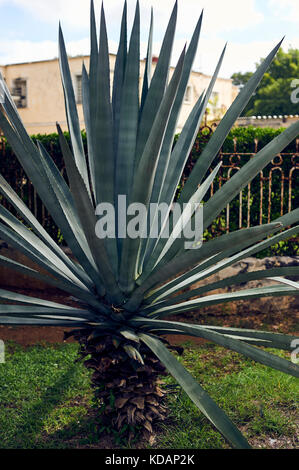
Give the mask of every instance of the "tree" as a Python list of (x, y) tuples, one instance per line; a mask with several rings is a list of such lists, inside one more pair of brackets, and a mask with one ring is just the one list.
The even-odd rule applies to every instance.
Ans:
[[(259, 87), (244, 110), (243, 114), (248, 116), (251, 115), (274, 115), (297, 114), (299, 110), (298, 103), (292, 102), (291, 95), (294, 90), (292, 87), (292, 82), (299, 79), (299, 50), (290, 48), (286, 53), (281, 48), (278, 52), (276, 57), (273, 61), (263, 78)], [(243, 73), (239, 72), (232, 75), (233, 83), (241, 88), (243, 87), (253, 74), (252, 72)], [(262, 63), (263, 59), (255, 66), (257, 67)]]
[(246, 72), (244, 73), (240, 72), (236, 72), (238, 73), (234, 73), (231, 77), (233, 81), (233, 84), (240, 87), (240, 88), (243, 87), (246, 82), (250, 79), (253, 74), (253, 72)]

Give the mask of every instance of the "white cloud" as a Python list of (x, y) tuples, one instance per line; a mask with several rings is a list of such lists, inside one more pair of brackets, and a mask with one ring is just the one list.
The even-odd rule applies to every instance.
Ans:
[[(271, 41), (258, 41), (247, 44), (229, 43), (227, 49), (219, 76), (228, 78), (235, 72), (242, 71), (255, 70), (255, 64), (261, 57), (265, 57), (276, 44)], [(1, 41), (0, 64), (16, 63), (46, 59), (51, 59), (58, 56), (58, 49), (56, 41), (45, 41), (41, 42), (23, 41), (16, 40), (14, 41)], [(199, 51), (194, 63), (194, 69), (207, 74), (212, 74), (225, 43), (219, 39), (211, 41), (207, 39), (202, 39), (200, 43)], [(69, 54), (73, 56), (80, 55), (87, 55), (89, 52), (89, 39), (85, 38), (80, 40), (67, 42), (67, 50)], [(184, 39), (178, 39), (175, 43), (172, 61), (174, 66), (184, 45)], [(115, 53), (117, 49), (117, 43), (112, 40), (109, 44), (110, 51)], [(146, 43), (142, 41), (141, 48), (141, 58), (145, 57), (146, 51)], [(285, 44), (284, 50), (290, 46), (294, 47), (299, 47), (299, 39), (289, 44)], [(160, 43), (157, 42), (154, 45), (154, 52), (159, 53)]]
[[(40, 60), (52, 59), (58, 56), (58, 49), (57, 42), (53, 41), (47, 41), (37, 42), (20, 40), (2, 41), (1, 40), (0, 59), (0, 64), (3, 65), (13, 63), (18, 63), (35, 61)], [(83, 40), (72, 42), (68, 44), (68, 50), (71, 55), (77, 55), (87, 53), (88, 49), (88, 39), (83, 39)]]
[[(235, 0), (204, 0), (200, 2), (196, 0), (179, 0), (179, 8), (178, 33), (174, 47), (172, 64), (175, 64), (184, 45), (186, 39), (190, 39), (193, 29), (202, 6), (205, 6), (203, 32), (199, 45), (199, 51), (195, 60), (194, 68), (204, 73), (212, 74), (224, 45), (224, 40), (219, 38), (219, 33), (224, 31), (244, 29), (251, 26), (252, 22), (262, 21), (262, 15), (257, 11), (255, 0), (249, 0), (242, 2)], [(30, 10), (41, 19), (51, 22), (56, 22), (59, 15), (63, 20), (63, 24), (69, 23), (70, 26), (88, 25), (89, 0), (52, 0), (51, 4), (48, 0), (12, 0)], [(220, 75), (224, 77), (230, 77), (232, 73), (240, 71), (255, 70), (255, 64), (261, 57), (265, 57), (276, 44), (271, 41), (254, 41), (246, 43), (230, 42), (227, 49)], [(0, 58), (0, 64), (47, 59), (57, 57), (58, 51), (57, 41), (34, 42), (30, 41), (7, 40), (1, 41)], [(151, 5), (153, 4), (156, 18), (155, 31), (154, 53), (158, 55), (161, 43), (158, 31), (164, 31), (173, 5), (173, 0), (140, 0), (142, 8), (142, 21), (145, 40), (148, 30), (148, 23)], [(108, 29), (119, 25), (123, 0), (106, 0), (105, 5), (107, 16)], [(89, 40), (85, 31), (83, 39), (72, 41), (67, 41), (67, 50), (70, 55), (89, 54)], [(108, 30), (109, 37), (114, 39), (109, 43), (110, 52), (116, 52), (117, 47), (115, 34), (109, 34)], [(133, 19), (135, 0), (128, 0), (129, 12), (129, 22)], [(142, 40), (141, 49), (141, 58), (145, 57), (146, 51), (146, 43)], [(299, 39), (293, 41), (291, 45), (295, 47), (299, 47)], [(96, 0), (98, 9), (100, 3)], [(285, 44), (285, 50), (290, 44)], [(289, 0), (278, 0), (287, 2)], [(274, 2), (277, 0), (268, 0)]]
[(0, 64), (3, 65), (14, 63), (18, 63), (34, 61), (44, 59), (49, 59), (57, 57), (57, 44), (53, 41), (48, 41), (36, 42), (20, 40), (1, 40), (0, 59)]
[[(246, 2), (238, 0), (178, 0), (178, 9), (179, 13), (178, 20), (178, 32), (186, 34), (195, 23), (203, 7), (205, 10), (205, 29), (213, 34), (225, 31), (238, 30), (250, 27), (254, 23), (260, 22), (263, 18), (262, 14), (257, 10), (257, 0), (246, 0)], [(64, 24), (79, 28), (85, 29), (89, 24), (89, 0), (11, 0), (9, 2), (21, 7), (28, 11), (34, 16), (45, 22), (57, 24), (60, 18)], [(165, 27), (174, 4), (174, 0), (140, 0), (142, 24), (146, 27), (149, 19), (151, 6), (153, 6), (155, 14), (155, 23), (158, 30), (161, 26)], [(123, 0), (106, 0), (104, 3), (108, 21), (119, 24), (121, 11), (123, 4)], [(132, 21), (136, 2), (135, 0), (128, 0), (128, 6), (129, 20)], [(100, 4), (100, 0), (95, 0), (96, 9), (99, 13)], [(3, 4), (9, 0), (0, 0)]]
[(296, 0), (268, 0), (268, 4), (270, 8), (271, 8), (274, 15), (284, 20), (292, 22), (299, 22), (299, 2)]
[[(275, 47), (276, 43), (272, 41), (254, 41), (249, 43), (243, 44), (235, 42), (230, 42), (227, 47), (219, 76), (224, 78), (228, 78), (235, 72), (255, 71), (255, 64), (258, 63), (261, 58), (265, 58), (270, 52)], [(194, 69), (206, 74), (212, 74), (215, 68), (225, 43), (222, 40), (215, 38), (211, 41), (204, 37), (200, 42), (197, 55), (194, 64)], [(181, 40), (176, 42), (174, 49), (173, 64), (177, 58), (183, 47), (183, 41)], [(298, 39), (284, 45), (283, 49), (287, 50), (289, 46), (295, 47), (299, 47), (299, 37)]]
[[(255, 71), (255, 63), (259, 62), (259, 58), (267, 56), (271, 50), (276, 45), (270, 41), (258, 41), (247, 44), (241, 44), (234, 42), (228, 44), (219, 76), (228, 78), (235, 72)], [(223, 42), (215, 40), (211, 42), (207, 40), (203, 40), (202, 45), (202, 49), (206, 52), (201, 56), (200, 66), (201, 72), (211, 74), (215, 67), (223, 47)]]
[(85, 0), (10, 0), (10, 2), (30, 12), (35, 17), (45, 22), (57, 24), (61, 18), (66, 23), (75, 27), (79, 27), (88, 24), (89, 8), (85, 8), (90, 4)]

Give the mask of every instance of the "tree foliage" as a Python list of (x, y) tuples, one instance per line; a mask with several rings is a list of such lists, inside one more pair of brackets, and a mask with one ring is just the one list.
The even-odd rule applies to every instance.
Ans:
[[(291, 95), (294, 90), (291, 83), (295, 80), (299, 80), (299, 50), (291, 48), (285, 53), (281, 48), (278, 52), (276, 57), (265, 74), (258, 89), (249, 102), (245, 109), (243, 114), (248, 116), (253, 115), (281, 115), (298, 114), (299, 107), (298, 103), (291, 102)], [(246, 84), (253, 74), (252, 72), (237, 72), (232, 75), (233, 83), (241, 88)], [(255, 66), (259, 66), (263, 59)]]

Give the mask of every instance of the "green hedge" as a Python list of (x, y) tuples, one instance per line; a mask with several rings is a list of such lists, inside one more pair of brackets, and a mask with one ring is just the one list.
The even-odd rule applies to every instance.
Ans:
[[(274, 138), (286, 129), (282, 128), (277, 129), (269, 128), (262, 128), (251, 126), (246, 127), (239, 127), (233, 128), (223, 145), (223, 152), (232, 152), (234, 147), (233, 144), (233, 139), (236, 138), (237, 140), (237, 148), (240, 153), (245, 152), (254, 152), (255, 148), (254, 139), (258, 139), (258, 151), (262, 148)], [(291, 152), (296, 152), (296, 141), (294, 140), (282, 151), (287, 153)]]
[[(254, 139), (258, 139), (258, 151), (260, 149), (283, 131), (283, 129), (261, 128), (256, 128), (251, 126), (244, 128), (235, 128), (231, 131), (223, 145), (222, 151), (225, 153), (234, 152), (234, 139), (237, 139), (237, 151), (241, 153), (253, 153), (255, 150), (255, 144)], [(21, 168), (8, 143), (5, 143), (5, 152), (0, 148), (0, 171), (8, 180), (13, 187), (20, 184), (18, 177), (21, 173)], [(177, 197), (179, 197), (180, 190), (185, 181), (188, 177), (195, 163), (200, 156), (204, 147), (209, 140), (211, 133), (207, 128), (201, 131), (196, 140), (185, 168), (181, 183), (178, 189)], [(59, 145), (57, 133), (47, 135), (38, 135), (32, 136), (33, 141), (40, 140), (49, 152), (60, 170), (64, 167)], [(284, 255), (294, 256), (299, 254), (299, 247), (297, 239), (286, 242), (282, 242), (278, 245), (261, 253), (259, 256)], [(280, 196), (279, 177), (274, 171), (272, 187), (272, 208), (271, 215), (272, 220), (280, 215)], [(222, 233), (225, 226), (225, 215), (221, 214), (211, 228), (205, 234), (206, 239), (216, 236)], [(238, 230), (238, 197), (232, 203), (230, 212), (231, 230)], [(251, 210), (251, 225), (259, 224), (259, 200), (256, 196), (252, 201)], [(51, 220), (48, 227), (53, 235), (59, 242), (63, 242), (61, 234), (53, 222)], [(293, 185), (292, 208), (298, 207), (299, 191), (299, 186)], [(256, 194), (259, 190), (259, 176), (253, 180), (251, 187), (252, 194)], [(296, 143), (294, 140), (283, 152), (296, 152)], [(291, 167), (290, 162), (285, 159), (283, 163), (283, 170), (287, 173)], [(245, 190), (243, 196), (244, 218), (246, 213), (247, 201), (247, 196)], [(85, 131), (82, 132), (84, 147), (87, 145)], [(288, 189), (285, 184), (285, 204), (287, 203)], [(265, 206), (263, 223), (267, 223), (266, 212), (267, 208)], [(265, 183), (264, 192), (266, 199), (268, 187)], [(265, 176), (270, 168), (266, 167)], [(250, 158), (242, 160), (243, 164)], [(69, 134), (65, 133), (65, 134), (69, 141)]]

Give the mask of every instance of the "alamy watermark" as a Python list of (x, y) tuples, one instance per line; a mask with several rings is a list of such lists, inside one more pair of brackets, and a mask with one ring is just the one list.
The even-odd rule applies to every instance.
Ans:
[(293, 348), (293, 350), (291, 354), (291, 361), (296, 364), (299, 363), (299, 339), (293, 339), (291, 343), (291, 348)]
[(5, 83), (3, 78), (0, 72), (0, 103), (4, 103), (5, 99)]
[(298, 104), (299, 102), (299, 79), (293, 79), (291, 83), (291, 88), (295, 88), (294, 89), (291, 94), (291, 98), (290, 98), (292, 103), (294, 104)]
[(3, 340), (0, 340), (0, 364), (3, 363), (5, 363), (5, 345)]
[[(203, 209), (202, 204), (194, 202), (181, 205), (175, 202), (171, 207), (165, 203), (150, 203), (148, 207), (141, 203), (132, 203), (127, 206), (127, 199), (126, 195), (118, 195), (117, 207), (110, 203), (100, 203), (96, 208), (96, 215), (100, 217), (97, 222), (95, 228), (96, 237), (103, 239), (108, 238), (118, 238), (123, 239), (128, 237), (132, 239), (141, 238), (141, 239), (150, 238), (156, 239), (159, 238), (168, 239), (168, 244), (179, 238), (185, 239), (184, 245), (186, 249), (196, 249), (200, 247), (202, 243), (203, 233)], [(169, 214), (171, 213), (171, 227)]]

